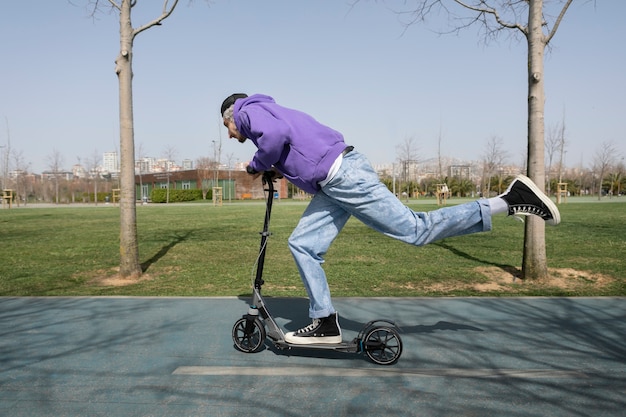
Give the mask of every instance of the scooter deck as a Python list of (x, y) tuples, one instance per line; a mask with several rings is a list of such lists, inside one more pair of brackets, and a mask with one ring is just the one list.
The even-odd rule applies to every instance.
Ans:
[(282, 349), (289, 349), (293, 348), (298, 349), (317, 349), (332, 350), (346, 352), (359, 352), (360, 350), (359, 346), (355, 341), (351, 342), (342, 341), (341, 343), (333, 344), (323, 344), (319, 343), (311, 344), (297, 344), (289, 343), (285, 341), (272, 341), (276, 346)]

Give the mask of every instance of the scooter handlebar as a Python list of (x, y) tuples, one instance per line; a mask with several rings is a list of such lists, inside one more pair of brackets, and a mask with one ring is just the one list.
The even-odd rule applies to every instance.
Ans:
[(278, 172), (274, 170), (270, 170), (268, 171), (264, 171), (262, 175), (263, 184), (268, 184), (266, 183), (273, 182), (277, 179), (282, 178), (282, 175)]

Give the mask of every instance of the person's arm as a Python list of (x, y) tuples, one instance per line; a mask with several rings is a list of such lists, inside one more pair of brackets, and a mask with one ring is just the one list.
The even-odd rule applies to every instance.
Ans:
[(274, 164), (278, 162), (285, 148), (289, 144), (290, 138), (290, 128), (286, 123), (276, 118), (266, 111), (262, 109), (246, 109), (245, 111), (241, 111), (238, 116), (242, 125), (242, 129), (248, 137), (254, 138), (258, 149), (249, 165), (254, 171), (258, 172), (271, 170)]

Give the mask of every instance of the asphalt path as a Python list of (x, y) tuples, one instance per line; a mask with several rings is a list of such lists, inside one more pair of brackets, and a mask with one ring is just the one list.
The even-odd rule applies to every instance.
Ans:
[[(278, 350), (269, 343), (258, 354), (235, 351), (231, 336), (232, 324), (247, 311), (247, 298), (86, 297), (0, 298), (0, 416), (365, 416), (625, 416), (626, 410), (626, 298), (335, 298), (345, 340), (352, 340), (366, 321), (381, 318), (393, 320), (400, 327), (404, 351), (395, 366), (375, 365), (362, 354), (312, 350)], [(279, 325), (290, 331), (308, 324), (306, 299), (266, 299)]]

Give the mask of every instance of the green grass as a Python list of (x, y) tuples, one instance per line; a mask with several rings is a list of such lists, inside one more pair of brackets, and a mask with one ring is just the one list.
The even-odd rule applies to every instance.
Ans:
[[(257, 255), (265, 206), (260, 202), (247, 202), (215, 207), (209, 204), (163, 205), (137, 206), (140, 258), (146, 279), (130, 285), (107, 285), (101, 278), (112, 277), (119, 262), (119, 209), (113, 206), (25, 208), (0, 211), (0, 296), (78, 295), (213, 296), (249, 294)], [(562, 225), (545, 228), (549, 268), (571, 269), (576, 286), (566, 287), (546, 284), (500, 282), (500, 286), (477, 289), (477, 285), (488, 284), (493, 280), (480, 272), (484, 268), (494, 271), (510, 271), (521, 266), (524, 226), (510, 218), (498, 216), (493, 219), (493, 231), (448, 239), (418, 248), (391, 239), (372, 231), (354, 219), (350, 220), (327, 254), (325, 267), (334, 296), (422, 296), (501, 295), (626, 295), (625, 255), (626, 251), (626, 203), (595, 203), (590, 199), (561, 205)], [(286, 241), (305, 207), (305, 203), (282, 201), (275, 204), (264, 276), (266, 281), (265, 293), (274, 296), (306, 296)], [(409, 202), (413, 210), (426, 211), (438, 208), (432, 199)]]

